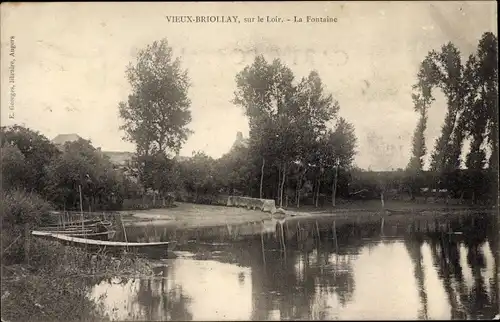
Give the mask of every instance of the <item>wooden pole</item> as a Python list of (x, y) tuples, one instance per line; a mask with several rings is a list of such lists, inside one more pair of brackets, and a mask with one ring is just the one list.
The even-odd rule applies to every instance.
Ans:
[(265, 164), (265, 160), (263, 157), (263, 160), (261, 170), (260, 187), (260, 199), (264, 198), (263, 197), (263, 184), (264, 170)]
[(338, 169), (340, 161), (338, 157), (336, 160), (335, 175), (334, 180), (334, 184), (332, 190), (332, 206), (335, 207), (336, 203), (336, 193), (337, 187), (338, 173)]
[(383, 229), (384, 231), (384, 222), (385, 218), (383, 217), (382, 217), (381, 224), (381, 234), (383, 235), (384, 234)]
[(82, 225), (82, 233), (84, 233), (84, 220), (83, 211), (82, 194), (81, 185), (77, 186), (79, 187), (79, 193), (80, 205), (80, 209)]
[[(125, 226), (124, 228), (124, 224), (122, 218), (122, 214), (120, 214), (120, 220), (121, 224), (124, 234), (125, 242), (128, 243), (128, 241)], [(128, 250), (128, 245), (126, 248), (127, 252)]]

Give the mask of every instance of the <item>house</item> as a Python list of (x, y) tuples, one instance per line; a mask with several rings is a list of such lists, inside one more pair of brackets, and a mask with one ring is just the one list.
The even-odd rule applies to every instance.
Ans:
[(77, 140), (82, 139), (79, 135), (72, 133), (70, 134), (60, 134), (53, 138), (51, 142), (58, 148), (61, 149), (64, 145), (65, 143), (70, 142), (79, 141)]
[[(96, 149), (106, 156), (107, 156), (112, 164), (118, 167), (123, 167), (127, 165), (129, 161), (131, 161), (135, 153), (130, 152), (114, 151), (101, 151), (101, 147)], [(57, 148), (62, 149), (65, 143), (78, 141), (79, 139), (83, 139), (79, 135), (73, 133), (69, 134), (59, 134), (51, 141)]]

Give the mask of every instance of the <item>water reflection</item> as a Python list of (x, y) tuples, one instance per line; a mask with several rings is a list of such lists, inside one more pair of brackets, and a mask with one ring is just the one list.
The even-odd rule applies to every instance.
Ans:
[[(310, 231), (307, 238), (296, 243), (291, 240), (286, 244), (286, 253), (278, 241), (265, 240), (265, 261), (260, 239), (220, 246), (190, 245), (184, 251), (211, 255), (205, 261), (181, 255), (177, 258), (163, 261), (165, 265), (153, 280), (126, 280), (119, 283), (104, 282), (94, 287), (93, 295), (98, 296), (106, 292), (105, 305), (113, 318), (121, 320), (248, 320), (328, 319), (480, 319), (493, 317), (498, 311), (498, 230), (487, 215), (444, 222), (433, 221), (383, 227), (384, 234), (390, 238), (382, 236), (380, 224), (348, 226), (339, 229), (337, 245), (330, 234), (316, 236)], [(451, 234), (447, 231), (459, 231), (463, 234)]]

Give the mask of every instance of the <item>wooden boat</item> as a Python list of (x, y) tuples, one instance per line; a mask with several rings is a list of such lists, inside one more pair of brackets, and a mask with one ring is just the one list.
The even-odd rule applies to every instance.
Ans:
[[(102, 222), (102, 219), (86, 219), (88, 220), (79, 221), (75, 221), (69, 222), (64, 225), (66, 227), (74, 227), (79, 226), (81, 229), (82, 223), (84, 227), (85, 226), (95, 224), (99, 224), (97, 223)], [(53, 224), (45, 226), (47, 228), (51, 228), (64, 226), (61, 224)]]
[(48, 226), (40, 227), (36, 230), (45, 231), (52, 231), (56, 229), (63, 231), (82, 231), (82, 226), (84, 230), (90, 230), (94, 231), (98, 228), (108, 228), (112, 226), (112, 223), (108, 221), (103, 221), (101, 222), (94, 223), (90, 224), (78, 225), (74, 225), (54, 226), (56, 227)]
[(50, 237), (55, 239), (73, 244), (75, 244), (107, 247), (133, 248), (158, 247), (172, 247), (176, 245), (176, 241), (160, 242), (151, 242), (145, 243), (129, 242), (107, 241), (96, 240), (85, 238), (73, 237), (63, 234), (55, 234), (46, 232), (38, 231), (32, 231), (32, 235), (37, 236), (46, 237)]
[(87, 238), (91, 239), (102, 240), (108, 240), (112, 239), (115, 235), (116, 231), (114, 230), (110, 230), (108, 231), (93, 233), (94, 232), (89, 233), (85, 233), (79, 232), (69, 233), (65, 234), (65, 235), (73, 237)]
[(95, 232), (91, 229), (86, 229), (82, 230), (80, 227), (80, 230), (48, 230), (40, 231), (49, 234), (63, 234), (67, 235), (76, 234), (91, 234)]

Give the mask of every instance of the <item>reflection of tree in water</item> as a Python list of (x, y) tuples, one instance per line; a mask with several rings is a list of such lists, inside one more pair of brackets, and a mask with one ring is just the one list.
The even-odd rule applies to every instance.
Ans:
[[(270, 312), (274, 309), (279, 309), (282, 319), (323, 319), (328, 311), (327, 299), (337, 298), (340, 305), (345, 306), (352, 300), (355, 284), (352, 264), (352, 260), (368, 242), (372, 243), (377, 237), (378, 232), (371, 226), (366, 229), (364, 225), (352, 226), (346, 226), (338, 230), (338, 255), (332, 236), (323, 236), (319, 242), (313, 239), (314, 234), (310, 232), (308, 241), (304, 240), (300, 245), (287, 242), (287, 252), (286, 259), (278, 252), (267, 251), (265, 268), (263, 261), (254, 260), (258, 258), (262, 258), (261, 245), (255, 245), (253, 259), (248, 262), (252, 269), (252, 285), (254, 292), (253, 300), (254, 304), (252, 319), (268, 319)], [(361, 235), (367, 240), (362, 240)]]
[[(491, 318), (498, 309), (497, 298), (498, 298), (497, 289), (498, 281), (496, 275), (491, 282), (490, 292), (487, 292), (485, 278), (483, 274), (486, 262), (482, 247), (487, 241), (494, 252), (498, 247), (498, 242), (493, 240), (488, 240), (487, 235), (495, 236), (494, 232), (488, 231), (488, 217), (478, 217), (474, 219), (474, 227), (471, 227), (465, 231), (461, 242), (457, 236), (442, 234), (436, 234), (430, 237), (429, 244), (434, 265), (446, 291), (450, 305), (452, 319), (472, 319)], [(460, 262), (460, 244), (466, 248), (467, 256), (466, 261), (472, 272), (473, 280), (473, 285), (471, 289), (468, 289), (464, 280), (462, 269)], [(472, 222), (463, 223), (464, 226), (471, 225)], [(495, 260), (495, 266), (498, 264)]]
[(169, 288), (167, 280), (168, 272), (168, 267), (165, 267), (162, 279), (144, 279), (139, 281), (139, 287), (135, 299), (141, 309), (140, 315), (144, 315), (139, 317), (133, 317), (148, 320), (192, 320), (193, 317), (188, 308), (191, 301), (191, 299), (184, 294), (181, 286), (175, 285)]
[(419, 295), (421, 306), (418, 313), (418, 319), (428, 319), (428, 304), (427, 293), (425, 289), (424, 280), (425, 282), (425, 276), (423, 268), (423, 261), (422, 252), (423, 238), (418, 237), (414, 239), (406, 239), (404, 242), (409, 255), (413, 263), (414, 269), (414, 275), (417, 282)]

